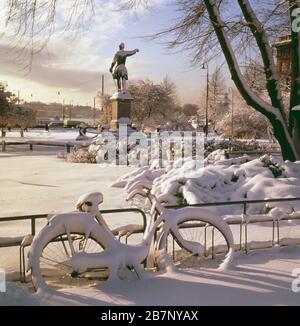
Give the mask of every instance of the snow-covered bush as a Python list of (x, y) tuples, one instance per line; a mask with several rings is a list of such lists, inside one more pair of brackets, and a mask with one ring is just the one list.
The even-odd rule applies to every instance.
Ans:
[[(198, 167), (195, 160), (187, 160), (182, 166), (178, 167), (174, 164), (162, 169), (158, 170), (153, 167), (135, 171), (120, 179), (114, 186), (122, 186), (131, 187), (140, 181), (145, 182), (152, 187), (152, 192), (158, 197), (160, 201), (166, 205), (210, 203), (228, 201), (255, 200), (278, 198), (300, 197), (300, 162), (294, 162), (284, 161), (280, 158), (267, 155), (260, 158), (254, 159), (248, 156), (237, 158), (219, 160), (212, 164), (205, 167)], [(300, 201), (292, 202), (260, 204), (252, 204), (247, 207), (247, 214), (276, 214), (276, 217), (295, 212), (300, 212)], [(230, 214), (234, 213), (241, 214), (241, 208), (239, 204), (238, 206), (218, 206), (210, 209), (219, 214)], [(154, 177), (157, 170), (158, 176)]]
[(96, 152), (94, 151), (89, 151), (88, 149), (82, 148), (77, 148), (79, 149), (74, 149), (71, 153), (67, 155), (66, 160), (67, 158), (67, 162), (76, 163), (96, 163)]
[(222, 140), (218, 139), (210, 139), (205, 142), (205, 152), (204, 154), (207, 158), (209, 154), (217, 150), (230, 150), (234, 152), (238, 152), (259, 151), (268, 151), (276, 149), (278, 149), (278, 145), (273, 143), (265, 142), (261, 142), (257, 140), (253, 139), (249, 140), (242, 140), (232, 139), (228, 140), (226, 139)]

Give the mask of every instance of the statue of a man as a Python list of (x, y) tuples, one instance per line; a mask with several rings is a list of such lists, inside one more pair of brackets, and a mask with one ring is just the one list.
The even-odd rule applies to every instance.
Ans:
[(126, 86), (126, 82), (128, 79), (128, 74), (127, 69), (125, 65), (127, 57), (135, 54), (140, 51), (137, 49), (130, 51), (124, 51), (125, 45), (126, 44), (122, 43), (119, 46), (119, 51), (117, 51), (115, 55), (112, 63), (110, 69), (111, 74), (112, 72), (113, 78), (114, 79), (118, 80), (117, 81), (118, 92), (123, 91), (121, 92), (125, 92), (127, 91)]

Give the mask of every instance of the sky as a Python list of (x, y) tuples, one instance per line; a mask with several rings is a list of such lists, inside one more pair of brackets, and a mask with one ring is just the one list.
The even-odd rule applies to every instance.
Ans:
[[(9, 89), (15, 92), (20, 92), (20, 97), (27, 101), (60, 102), (87, 105), (92, 105), (94, 98), (101, 87), (101, 74), (105, 75), (105, 92), (109, 94), (113, 93), (115, 89), (111, 76), (108, 71), (113, 57), (120, 43), (124, 42), (128, 50), (137, 48), (141, 51), (128, 59), (127, 64), (129, 75), (129, 80), (149, 79), (160, 83), (166, 75), (176, 84), (180, 103), (199, 103), (201, 95), (201, 90), (206, 86), (205, 71), (191, 67), (188, 55), (184, 52), (170, 52), (160, 41), (147, 41), (140, 36), (150, 35), (160, 30), (176, 17), (175, 8), (170, 5), (170, 0), (154, 0), (154, 7), (150, 10), (141, 7), (138, 11), (132, 12), (117, 11), (113, 10), (115, 0), (95, 0), (98, 4), (93, 20), (85, 23), (80, 31), (64, 31), (63, 23), (71, 10), (68, 6), (69, 0), (61, 1), (60, 8), (55, 32), (44, 50), (35, 56), (30, 73), (24, 67), (24, 62), (15, 60), (14, 51), (9, 42), (9, 31), (5, 30), (4, 23), (5, 10), (1, 10), (0, 17), (0, 80), (7, 81)], [(0, 0), (0, 9), (4, 4), (7, 0)]]

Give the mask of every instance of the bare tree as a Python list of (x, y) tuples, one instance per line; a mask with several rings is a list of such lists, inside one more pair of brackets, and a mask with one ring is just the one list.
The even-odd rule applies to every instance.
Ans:
[(99, 93), (98, 97), (101, 102), (101, 106), (102, 110), (101, 109), (100, 119), (99, 123), (103, 125), (109, 125), (110, 122), (112, 118), (112, 104), (110, 99), (111, 95), (105, 94), (103, 96)]
[(22, 138), (24, 135), (24, 130), (28, 128), (33, 127), (36, 125), (36, 115), (34, 111), (32, 109), (14, 104), (13, 106), (12, 104), (8, 114), (7, 125), (12, 128), (20, 128), (20, 134)]
[[(10, 42), (10, 46), (14, 51), (14, 61), (22, 63), (24, 70), (30, 71), (33, 59), (35, 55), (42, 51), (46, 46), (52, 35), (58, 27), (66, 31), (77, 30), (84, 27), (92, 22), (92, 18), (94, 14), (94, 0), (70, 0), (66, 1), (60, 0), (3, 0), (4, 8), (0, 8), (6, 12), (6, 25), (7, 29), (6, 33)], [(62, 8), (61, 5), (65, 5), (64, 10), (67, 10), (69, 14), (64, 17), (61, 13)]]
[(140, 128), (147, 127), (154, 129), (157, 124), (161, 124), (162, 121), (166, 122), (171, 120), (175, 112), (178, 107), (176, 103), (176, 87), (167, 77), (159, 85), (149, 80), (141, 80), (135, 83), (131, 83), (128, 88), (128, 89), (135, 99), (133, 103), (132, 118), (133, 122), (137, 124)]
[[(209, 60), (218, 54), (218, 48), (224, 56), (229, 68), (234, 83), (248, 105), (260, 112), (268, 119), (274, 130), (274, 134), (280, 145), (284, 159), (295, 160), (300, 159), (300, 110), (298, 110), (300, 103), (300, 55), (299, 51), (300, 33), (291, 29), (294, 10), (300, 7), (300, 2), (296, 0), (280, 0), (268, 1), (262, 0), (251, 4), (249, 0), (237, 0), (237, 2), (222, 0), (176, 0), (180, 15), (178, 23), (164, 31), (155, 35), (154, 37), (175, 36), (172, 40), (168, 42), (169, 47), (183, 46), (193, 53), (193, 62), (197, 63)], [(280, 84), (272, 51), (271, 41), (280, 33), (291, 33), (292, 37), (291, 45), (293, 50), (293, 66), (291, 79), (292, 83), (289, 110), (289, 117), (285, 114), (285, 110), (281, 92)], [(252, 90), (243, 74), (239, 61), (239, 55), (244, 54), (250, 48), (255, 49), (259, 52), (263, 65), (268, 96), (268, 101), (262, 98)]]
[[(300, 9), (300, 2), (296, 0), (263, 0), (252, 2), (248, 0), (239, 0), (235, 2), (231, 0), (176, 0), (178, 18), (177, 23), (154, 37), (164, 37), (175, 36), (167, 42), (169, 47), (183, 47), (192, 54), (192, 61), (196, 64), (200, 62), (207, 61), (222, 53), (228, 65), (231, 77), (239, 91), (249, 106), (260, 112), (268, 119), (274, 130), (274, 134), (281, 147), (283, 158), (294, 161), (300, 158), (300, 50), (300, 33), (291, 29), (295, 9)], [(271, 44), (279, 33), (290, 33), (292, 37), (291, 43), (293, 54), (293, 68), (291, 74), (291, 92), (289, 109), (285, 110)], [(241, 55), (245, 54), (250, 49), (254, 50), (259, 53), (263, 65), (267, 88), (268, 100), (262, 98), (252, 90), (242, 72), (240, 61)], [(27, 31), (32, 30), (35, 25), (37, 4), (42, 2), (30, 0), (26, 1), (8, 1), (10, 9), (8, 22), (20, 20), (18, 35), (22, 33), (22, 27), (25, 22)], [(119, 2), (126, 3), (125, 9), (130, 9), (140, 5), (151, 5), (151, 0), (128, 0)], [(42, 1), (51, 6), (50, 14), (50, 21), (56, 11), (57, 0)], [(22, 8), (21, 3), (29, 3), (33, 6), (29, 15)], [(91, 8), (93, 1), (84, 0), (84, 4)], [(289, 111), (288, 117), (284, 111)]]
[(234, 128), (232, 128), (232, 115), (229, 111), (219, 123), (218, 129), (222, 129), (222, 136), (225, 138), (237, 137), (235, 138), (255, 139), (266, 138), (268, 135), (268, 123), (265, 117), (257, 111), (253, 109), (246, 106), (242, 106), (235, 112), (234, 119)]
[(4, 136), (5, 132), (4, 133), (4, 129), (7, 125), (8, 121), (8, 114), (10, 105), (9, 102), (9, 98), (11, 94), (6, 89), (6, 84), (1, 82), (0, 83), (0, 125), (2, 138)]
[(222, 73), (221, 68), (220, 66), (217, 66), (210, 77), (209, 84), (209, 102), (210, 106), (209, 115), (215, 130), (215, 125), (219, 119), (220, 120), (226, 113), (227, 112), (222, 112), (223, 106), (222, 106), (224, 98), (226, 91), (226, 86), (224, 77)]
[(196, 116), (198, 114), (199, 106), (195, 104), (187, 103), (185, 105), (184, 103), (182, 110), (185, 115), (189, 117)]

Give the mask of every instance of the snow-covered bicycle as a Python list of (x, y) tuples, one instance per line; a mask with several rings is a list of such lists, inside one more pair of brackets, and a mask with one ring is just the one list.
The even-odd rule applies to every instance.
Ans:
[[(32, 275), (32, 281), (36, 290), (52, 287), (62, 287), (86, 285), (104, 281), (122, 279), (136, 275), (139, 279), (149, 276), (149, 269), (162, 271), (173, 269), (176, 265), (180, 267), (192, 267), (196, 264), (200, 266), (208, 261), (210, 267), (225, 269), (232, 260), (234, 252), (234, 243), (232, 233), (227, 223), (204, 208), (189, 207), (178, 209), (165, 209), (150, 191), (141, 185), (130, 192), (127, 199), (131, 200), (138, 195), (148, 198), (151, 204), (149, 217), (142, 241), (137, 244), (131, 245), (120, 242), (109, 229), (102, 216), (98, 206), (103, 200), (102, 193), (94, 193), (83, 195), (77, 203), (77, 212), (66, 213), (55, 215), (34, 239), (30, 249), (27, 270), (31, 269)], [(193, 232), (197, 233), (197, 238), (190, 237)], [(201, 229), (202, 236), (198, 237)]]

